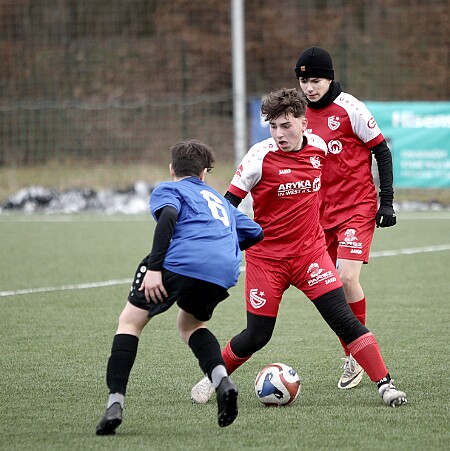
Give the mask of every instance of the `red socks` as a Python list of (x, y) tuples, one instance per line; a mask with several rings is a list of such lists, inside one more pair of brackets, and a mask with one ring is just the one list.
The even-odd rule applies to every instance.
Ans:
[(348, 345), (348, 348), (352, 355), (363, 368), (366, 372), (372, 381), (377, 382), (384, 378), (389, 373), (382, 357), (379, 346), (373, 334), (370, 332), (363, 335)]
[[(348, 346), (348, 350), (362, 367), (368, 375), (372, 381), (376, 382), (384, 378), (389, 373), (382, 357), (380, 349), (375, 337), (370, 331), (352, 342)], [(225, 362), (228, 374), (230, 375), (252, 356), (242, 358), (234, 354), (229, 341), (226, 346), (222, 351), (222, 356)]]
[[(352, 311), (361, 324), (365, 325), (366, 323), (366, 301), (365, 297), (362, 299), (354, 303), (350, 303), (349, 305)], [(348, 348), (342, 340), (340, 339), (341, 344), (347, 357), (350, 353), (350, 352)]]
[(349, 305), (354, 314), (361, 323), (361, 324), (365, 325), (366, 323), (366, 301), (365, 297), (359, 301), (354, 303), (350, 303)]
[(234, 354), (231, 348), (231, 339), (222, 351), (222, 356), (225, 362), (228, 374), (230, 375), (239, 367), (249, 359), (251, 355), (247, 357), (241, 358)]

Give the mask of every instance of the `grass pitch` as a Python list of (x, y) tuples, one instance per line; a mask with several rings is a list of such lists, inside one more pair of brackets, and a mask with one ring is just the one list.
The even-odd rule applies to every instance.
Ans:
[[(384, 407), (373, 383), (366, 376), (357, 388), (347, 391), (337, 390), (341, 350), (338, 341), (303, 294), (290, 288), (283, 301), (272, 341), (232, 376), (239, 388), (239, 415), (233, 425), (223, 429), (217, 426), (215, 401), (205, 405), (192, 405), (189, 399), (191, 386), (202, 376), (197, 362), (176, 333), (176, 307), (151, 321), (141, 337), (137, 360), (132, 372), (127, 394), (123, 421), (115, 436), (96, 437), (95, 427), (104, 410), (107, 397), (105, 371), (118, 316), (124, 304), (135, 266), (151, 246), (153, 220), (148, 216), (79, 215), (75, 216), (0, 216), (0, 407), (0, 450), (138, 450), (328, 449), (337, 450), (438, 450), (450, 448), (449, 416), (449, 309), (450, 213), (399, 213), (399, 224), (391, 229), (377, 230), (370, 264), (363, 268), (362, 281), (368, 304), (368, 326), (376, 335), (388, 367), (399, 388), (407, 392), (409, 404), (397, 409)], [(302, 379), (302, 391), (296, 404), (285, 408), (265, 408), (256, 399), (253, 386), (256, 375), (263, 366), (277, 360), (295, 367)], [(218, 307), (210, 324), (222, 344), (245, 326), (242, 274), (238, 286), (232, 289), (230, 298)]]

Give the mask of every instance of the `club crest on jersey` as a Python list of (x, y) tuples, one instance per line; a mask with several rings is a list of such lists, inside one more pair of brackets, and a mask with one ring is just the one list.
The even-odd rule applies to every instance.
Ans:
[(330, 116), (329, 118), (328, 116), (328, 127), (333, 131), (337, 130), (339, 127), (340, 126), (339, 117), (334, 116)]
[(258, 309), (264, 306), (266, 302), (266, 299), (264, 298), (265, 294), (264, 292), (260, 292), (259, 290), (255, 288), (256, 289), (250, 289), (249, 294), (250, 292), (250, 302), (253, 307), (253, 308)]
[(332, 140), (328, 142), (328, 146), (327, 146), (330, 153), (334, 154), (338, 154), (342, 151), (343, 147), (341, 141), (337, 140)]
[(310, 156), (310, 161), (313, 167), (317, 169), (321, 167), (321, 162), (318, 156), (312, 156), (311, 158)]
[(377, 124), (374, 118), (372, 117), (371, 117), (368, 122), (368, 128), (373, 129), (377, 126)]
[(236, 175), (236, 176), (240, 177), (242, 176), (243, 166), (244, 165), (240, 164), (235, 173)]

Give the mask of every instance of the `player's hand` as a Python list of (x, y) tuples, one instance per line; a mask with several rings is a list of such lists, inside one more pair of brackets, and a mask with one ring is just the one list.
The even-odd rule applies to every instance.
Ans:
[(147, 302), (152, 302), (156, 303), (163, 302), (164, 298), (168, 296), (168, 294), (163, 284), (162, 279), (162, 275), (161, 271), (155, 271), (147, 270), (145, 276), (139, 289), (139, 291), (143, 291)]
[(381, 205), (376, 215), (376, 226), (381, 228), (394, 226), (396, 223), (396, 215), (393, 206), (391, 206)]

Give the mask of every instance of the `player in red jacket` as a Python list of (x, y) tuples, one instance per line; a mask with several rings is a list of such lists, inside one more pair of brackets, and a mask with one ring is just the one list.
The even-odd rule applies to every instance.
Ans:
[[(346, 345), (376, 385), (385, 405), (396, 406), (406, 403), (406, 394), (395, 389), (383, 359), (375, 337), (355, 316), (347, 303), (341, 281), (335, 266), (326, 250), (325, 236), (319, 221), (319, 196), (322, 168), (327, 150), (324, 141), (316, 135), (303, 135), (307, 127), (305, 96), (295, 89), (284, 89), (271, 93), (264, 99), (261, 110), (270, 125), (271, 138), (255, 144), (244, 157), (235, 174), (225, 196), (236, 207), (250, 191), (253, 199), (254, 219), (264, 230), (264, 239), (246, 251), (246, 265), (245, 288), (247, 315), (247, 327), (230, 340), (222, 351), (227, 370), (230, 375), (256, 352), (264, 347), (271, 339), (283, 294), (291, 285), (302, 291), (312, 302), (329, 326)], [(193, 402), (206, 403), (215, 391), (209, 378), (205, 377), (190, 391)]]
[[(361, 266), (368, 263), (370, 249), (375, 227), (388, 227), (396, 225), (396, 217), (393, 206), (393, 176), (391, 152), (376, 122), (364, 103), (347, 93), (343, 92), (339, 83), (335, 81), (332, 58), (326, 50), (319, 47), (311, 47), (302, 52), (296, 64), (295, 73), (301, 89), (307, 97), (308, 105), (306, 115), (308, 122), (308, 131), (318, 135), (326, 142), (328, 154), (323, 166), (322, 175), (320, 221), (324, 229), (329, 254), (336, 265), (343, 284), (347, 300), (353, 312), (362, 324), (366, 324), (366, 298), (360, 283)], [(338, 383), (339, 389), (348, 389), (356, 386), (362, 379), (364, 371), (352, 356), (347, 346), (341, 341), (345, 352), (344, 365), (344, 372)], [(372, 174), (372, 153), (377, 163), (380, 183), (380, 205), (378, 206), (376, 190)]]

